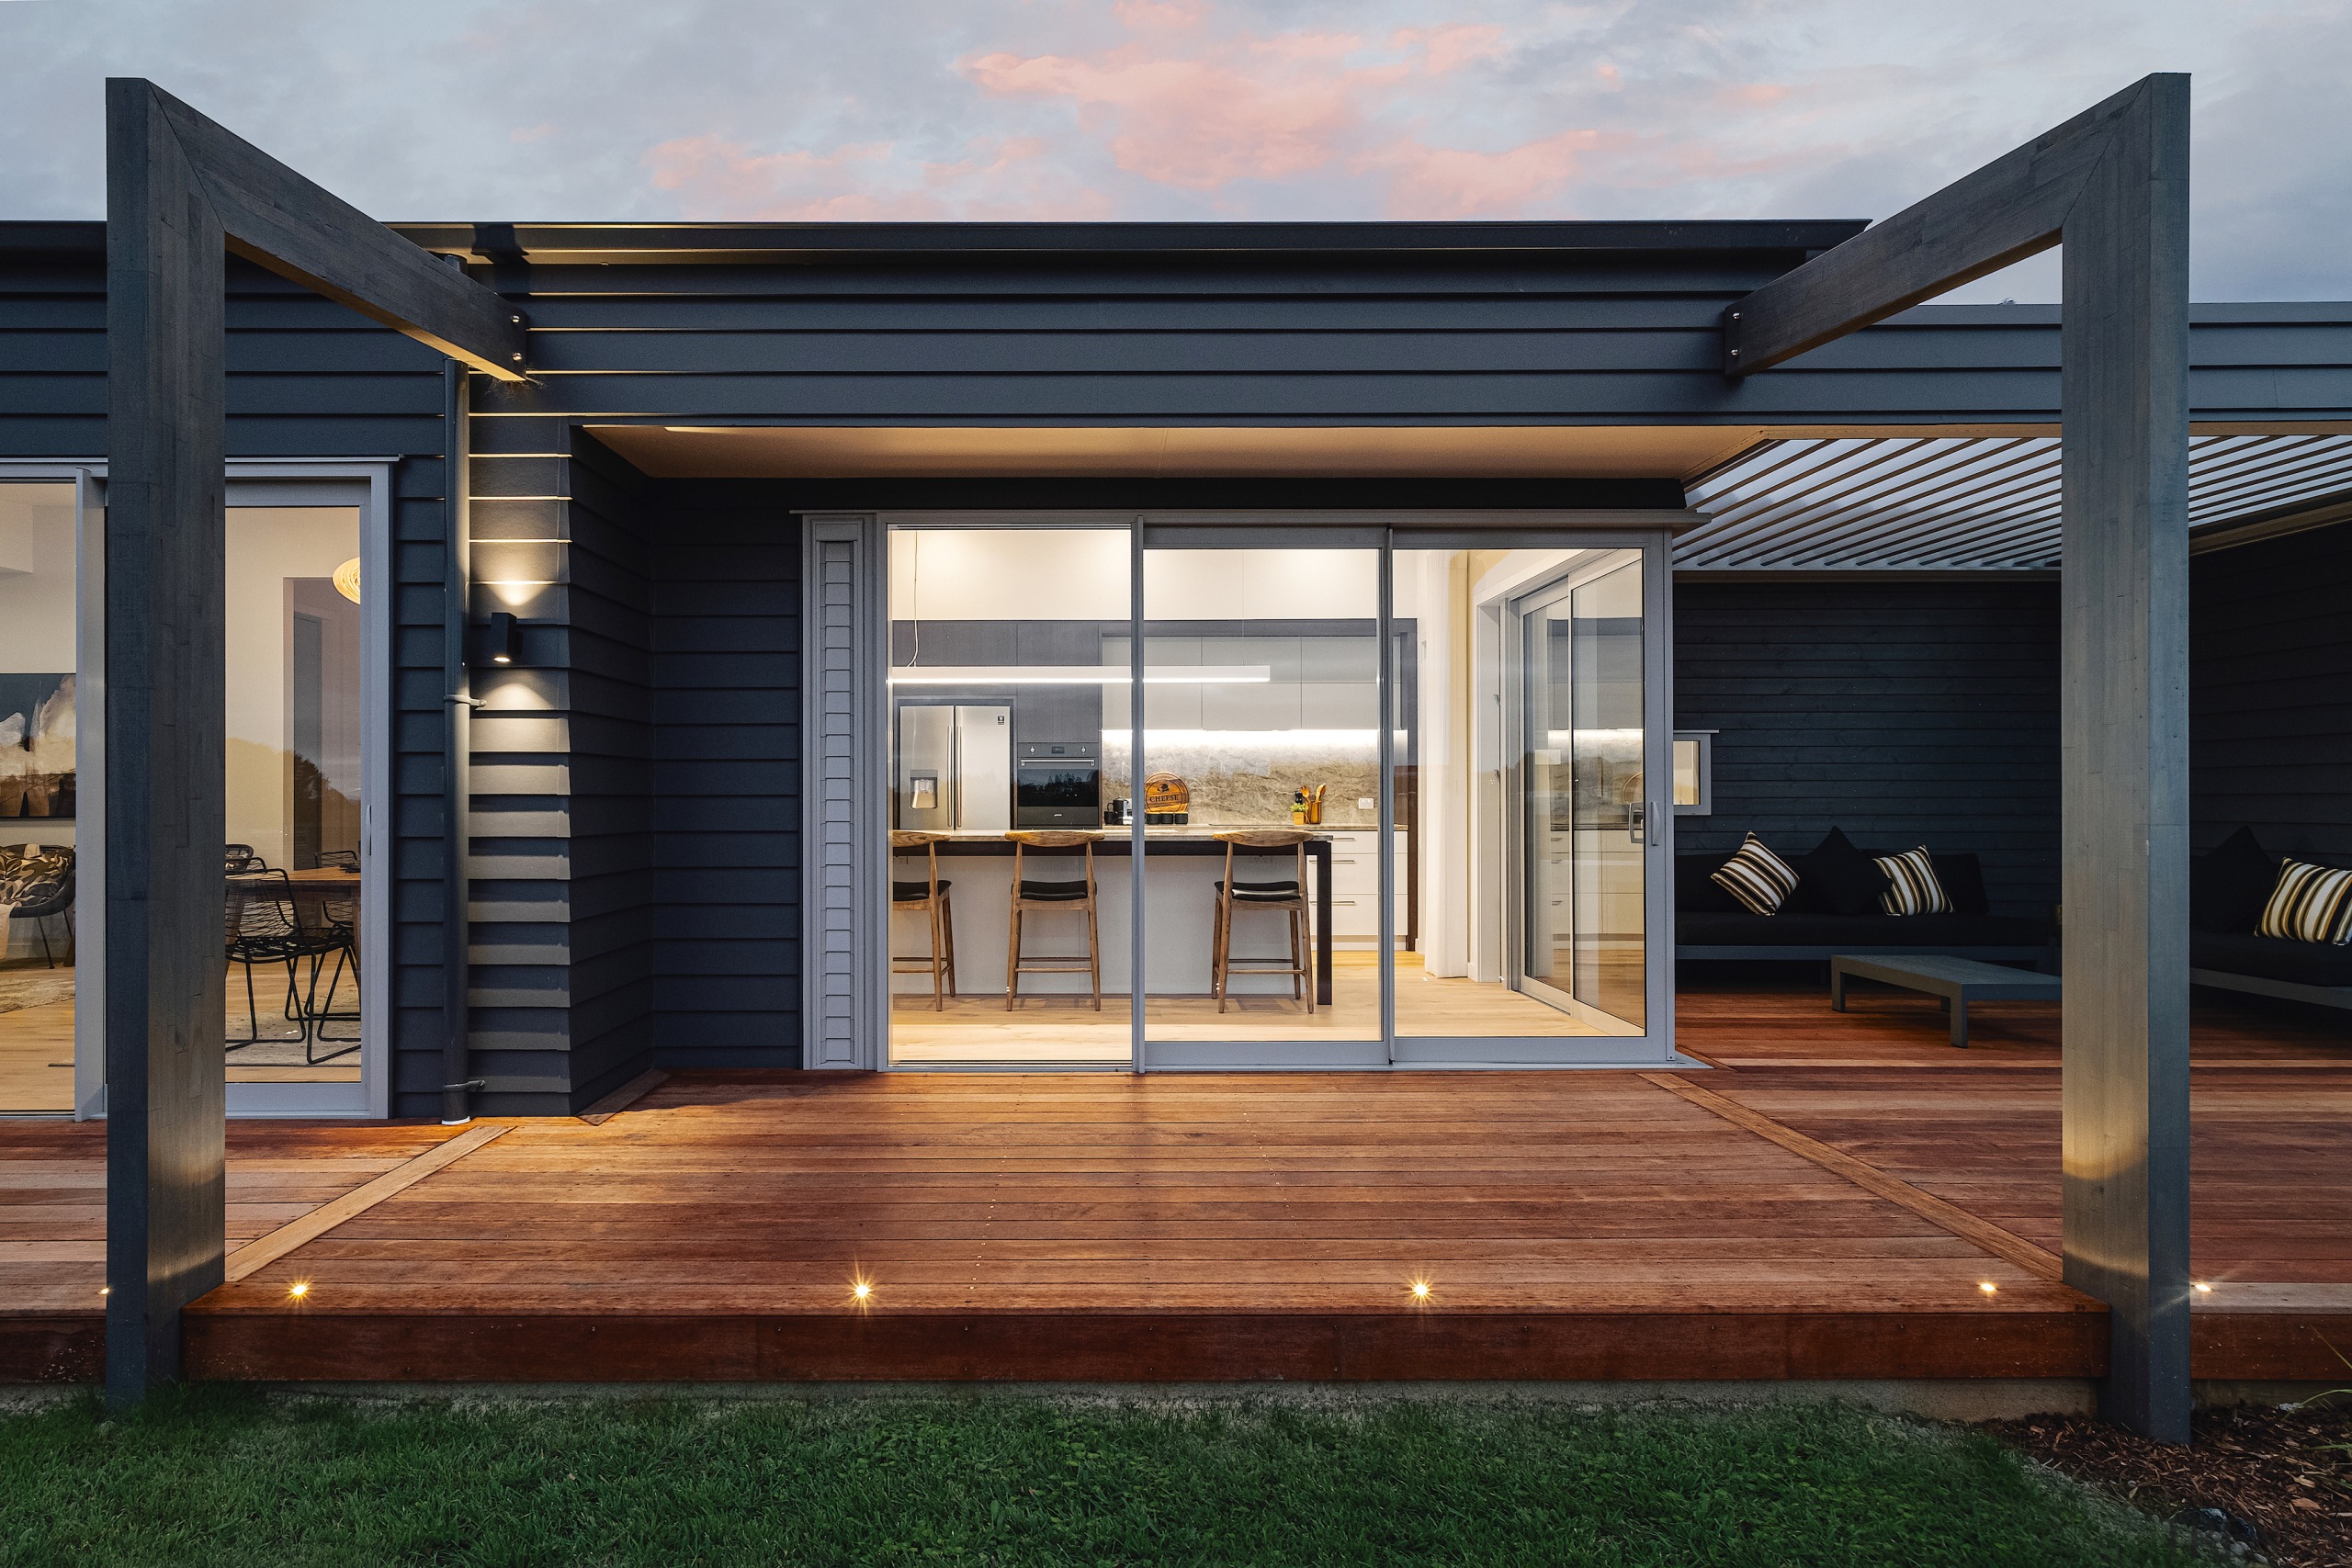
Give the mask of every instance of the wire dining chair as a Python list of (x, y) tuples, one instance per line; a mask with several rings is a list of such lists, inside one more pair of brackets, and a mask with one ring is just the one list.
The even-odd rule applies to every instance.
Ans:
[[(225, 878), (226, 962), (243, 966), (248, 999), (247, 1030), (243, 1038), (232, 1036), (225, 1042), (228, 1052), (261, 1043), (304, 1043), (307, 1049), (311, 1027), (296, 982), (296, 946), (300, 932), (292, 912), (296, 904), (284, 871), (244, 871)], [(298, 1030), (292, 1034), (263, 1035), (254, 976), (256, 965), (283, 965), (287, 986), (283, 1017)]]

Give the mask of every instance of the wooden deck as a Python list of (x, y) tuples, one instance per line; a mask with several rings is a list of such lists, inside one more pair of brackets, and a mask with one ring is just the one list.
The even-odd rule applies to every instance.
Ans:
[[(1888, 1379), (2087, 1377), (2102, 1370), (2104, 1309), (2057, 1282), (2057, 1010), (2044, 1003), (1984, 1007), (1971, 1052), (1947, 1047), (1933, 1000), (1863, 987), (1845, 1016), (1812, 988), (1685, 993), (1683, 1043), (1721, 1066), (1704, 1072), (1163, 1077), (679, 1074), (610, 1120), (526, 1122), (210, 1295), (191, 1314), (188, 1360), (198, 1377), (390, 1381), (883, 1379)], [(2322, 1337), (2352, 1352), (2352, 1047), (2326, 1024), (2258, 1007), (2199, 1011), (2195, 1079), (2198, 1310), (2195, 1368), (2200, 1378), (2317, 1379), (2342, 1372)], [(99, 1350), (103, 1129), (22, 1122), (0, 1126), (0, 1376), (90, 1377)], [(242, 1123), (231, 1127), (232, 1233), (255, 1237), (439, 1145), (443, 1128)]]

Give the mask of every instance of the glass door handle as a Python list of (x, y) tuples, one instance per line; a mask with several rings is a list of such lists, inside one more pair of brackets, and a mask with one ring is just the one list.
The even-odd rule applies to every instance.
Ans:
[(1628, 805), (1628, 820), (1630, 841), (1635, 845), (1645, 844), (1645, 828), (1646, 807), (1645, 803), (1633, 803)]

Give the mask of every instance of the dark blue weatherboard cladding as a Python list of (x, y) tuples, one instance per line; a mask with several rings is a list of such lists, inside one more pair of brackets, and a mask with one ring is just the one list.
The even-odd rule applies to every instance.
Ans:
[[(232, 457), (393, 458), (394, 606), (393, 760), (393, 1115), (437, 1114), (445, 1021), (441, 1004), (442, 570), (449, 522), (443, 359), (432, 351), (272, 275), (232, 259), (227, 268), (227, 447)], [(102, 458), (106, 451), (104, 229), (100, 224), (0, 224), (0, 457)]]
[(2274, 852), (2305, 852), (2335, 859), (2352, 855), (2352, 524), (2338, 524), (2198, 555), (2191, 562), (2191, 780), (2195, 848), (2207, 851), (2241, 826), (2252, 826), (2263, 845)]
[(652, 1035), (651, 684), (651, 547), (644, 477), (584, 436), (573, 450), (520, 462), (474, 458), (473, 560), (477, 615), (509, 610), (527, 623), (519, 668), (475, 670), (470, 842), (475, 1070), (487, 1083), (479, 1109), (490, 1113), (548, 1113), (574, 1110), (645, 1066)]
[(652, 738), (653, 944), (656, 956), (655, 1066), (763, 1067), (799, 1066), (800, 533), (780, 485), (721, 481), (668, 481), (656, 488), (653, 565), (655, 688)]
[(479, 613), (504, 608), (526, 617), (524, 669), (477, 672), (471, 854), (476, 1069), (487, 1081), (486, 1113), (558, 1113), (580, 1109), (650, 1066), (771, 1066), (797, 1065), (798, 534), (785, 487), (774, 482), (651, 480), (584, 433), (551, 428), (565, 452), (475, 457), (474, 553)]
[(1809, 851), (1833, 825), (1864, 848), (1883, 852), (1912, 848), (1981, 854), (1994, 912), (2043, 916), (2058, 897), (2058, 589), (2052, 580), (1911, 581), (1860, 578), (1851, 581), (1678, 581), (1675, 592), (1675, 725), (1713, 730), (1713, 814), (1676, 819), (1679, 849), (1732, 851), (1750, 830), (1783, 855)]

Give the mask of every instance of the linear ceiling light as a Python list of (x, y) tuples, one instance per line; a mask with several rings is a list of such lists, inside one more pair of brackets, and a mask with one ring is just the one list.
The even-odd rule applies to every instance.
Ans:
[[(982, 685), (1047, 684), (1081, 685), (1114, 685), (1128, 683), (1133, 675), (1128, 666), (1004, 666), (893, 667), (888, 673), (889, 684)], [(1268, 683), (1271, 679), (1270, 666), (1204, 666), (1147, 667), (1143, 678), (1146, 684), (1208, 684)]]

